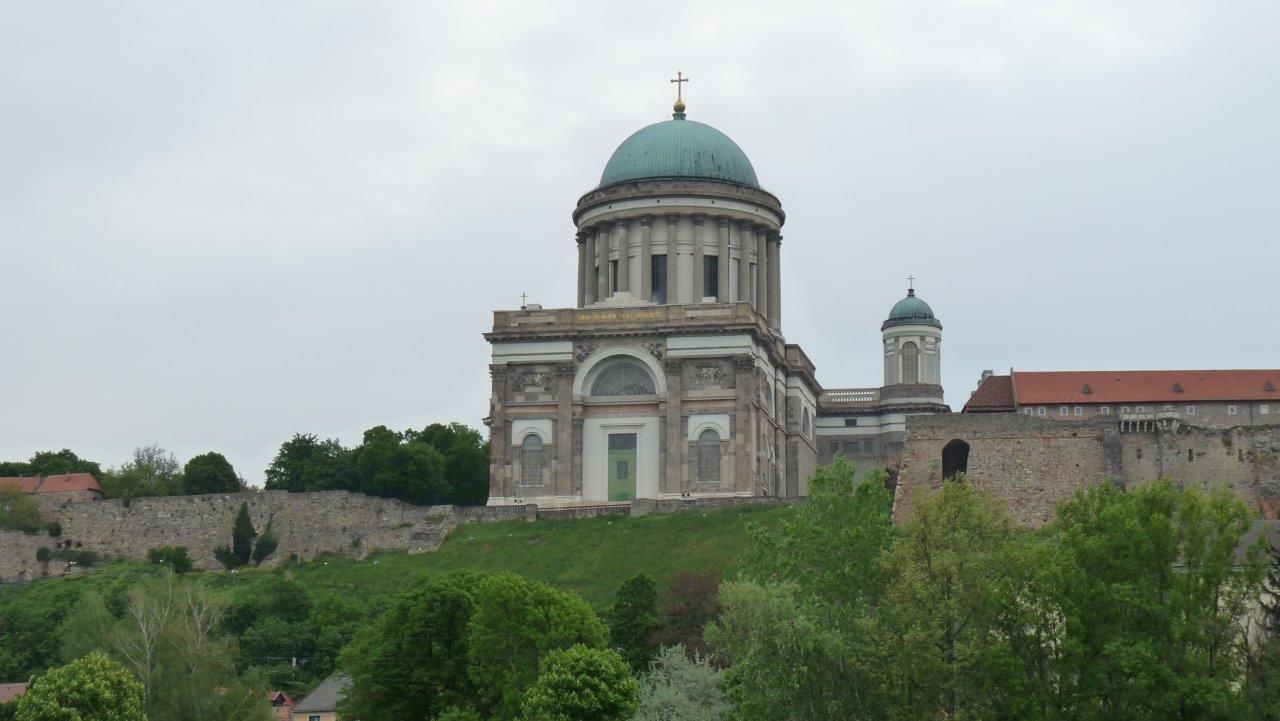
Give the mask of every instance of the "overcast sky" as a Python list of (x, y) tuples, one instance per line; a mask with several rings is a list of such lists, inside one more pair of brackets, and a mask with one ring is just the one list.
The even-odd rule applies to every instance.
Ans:
[(627, 134), (669, 115), (675, 70), (689, 74), (688, 116), (723, 130), (747, 152), (763, 185), (784, 202), (783, 325), (787, 339), (806, 348), (825, 387), (875, 386), (881, 383), (879, 325), (911, 274), (943, 323), (943, 371), (947, 400), (958, 410), (983, 370), (1280, 367), (1277, 297), (1280, 94), (1280, 4), (1272, 0), (1037, 2), (1027, 0), (799, 2), (199, 2), (8, 2), (0, 4), (0, 251), (5, 349), (0, 356), (0, 460), (66, 447), (109, 466), (125, 461), (135, 446), (157, 442), (185, 459), (215, 449), (255, 484), (280, 443), (301, 430), (353, 444), (369, 426), (414, 427), (454, 419), (479, 428), (488, 405), (487, 330), (493, 309), (518, 306), (521, 292), (549, 307), (573, 304), (576, 256), (570, 212)]

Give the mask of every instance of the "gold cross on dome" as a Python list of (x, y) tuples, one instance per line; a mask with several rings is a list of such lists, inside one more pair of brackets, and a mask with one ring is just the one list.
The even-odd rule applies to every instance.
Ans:
[(671, 80), (668, 82), (677, 84), (677, 101), (682, 101), (682, 85), (685, 83), (690, 82), (690, 78), (684, 77), (681, 71), (677, 71), (677, 78)]

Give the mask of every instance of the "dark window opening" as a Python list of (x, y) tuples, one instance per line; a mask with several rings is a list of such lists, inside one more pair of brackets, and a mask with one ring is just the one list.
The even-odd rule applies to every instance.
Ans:
[(843, 420), (846, 427), (856, 427), (858, 424), (858, 418), (847, 418)]
[(609, 263), (609, 280), (610, 284), (608, 289), (610, 294), (617, 292), (618, 288), (618, 261), (612, 259)]
[(967, 466), (970, 449), (970, 445), (959, 439), (951, 440), (943, 449), (942, 455), (943, 479), (952, 479), (958, 474), (967, 474)]
[(667, 304), (667, 255), (652, 255), (651, 260), (651, 286), (650, 290), (651, 300), (658, 304)]
[(1187, 454), (1188, 458), (1186, 459), (1190, 462), (1194, 462), (1194, 453), (1193, 449), (1188, 449)]
[(704, 297), (718, 297), (718, 258), (715, 256), (704, 256), (704, 266), (703, 270), (704, 278)]

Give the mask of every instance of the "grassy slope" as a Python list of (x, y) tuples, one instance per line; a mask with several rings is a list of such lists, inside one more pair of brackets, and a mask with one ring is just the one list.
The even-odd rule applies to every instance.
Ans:
[(676, 572), (716, 570), (729, 577), (736, 571), (738, 558), (747, 541), (747, 522), (771, 525), (788, 512), (788, 508), (719, 510), (701, 513), (587, 519), (566, 521), (510, 522), (466, 525), (456, 529), (436, 553), (412, 555), (401, 552), (382, 552), (362, 561), (332, 556), (290, 568), (295, 579), (311, 589), (325, 589), (372, 598), (393, 594), (422, 573), (441, 573), (461, 569), (484, 571), (509, 571), (581, 594), (596, 607), (607, 605), (617, 587), (631, 574), (642, 571), (655, 578), (661, 590)]

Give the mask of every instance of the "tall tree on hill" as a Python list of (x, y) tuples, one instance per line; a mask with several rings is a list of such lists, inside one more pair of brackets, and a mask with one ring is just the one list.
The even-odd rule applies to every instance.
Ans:
[(63, 449), (59, 451), (43, 451), (34, 453), (28, 461), (8, 461), (0, 462), (0, 476), (42, 476), (72, 473), (90, 473), (99, 479), (103, 473), (99, 463), (81, 458), (69, 449)]
[(113, 499), (127, 499), (150, 496), (177, 495), (183, 493), (182, 468), (175, 456), (158, 445), (150, 445), (135, 448), (132, 459), (119, 467), (110, 469), (103, 474), (100, 480), (105, 497)]
[(569, 648), (554, 650), (547, 654), (537, 679), (523, 696), (521, 721), (630, 721), (638, 705), (638, 684), (629, 672), (626, 662), (615, 651), (575, 645)]
[(647, 670), (655, 650), (653, 636), (657, 626), (657, 591), (653, 579), (646, 574), (637, 573), (625, 581), (616, 594), (614, 602), (607, 617), (610, 628), (610, 643), (637, 674)]
[(441, 453), (445, 461), (445, 478), (450, 486), (448, 502), (460, 505), (483, 505), (487, 502), (489, 489), (489, 443), (483, 439), (479, 432), (463, 424), (454, 422), (447, 425), (436, 423), (415, 434), (417, 439), (427, 443)]
[(401, 499), (413, 504), (428, 505), (443, 503), (448, 500), (450, 489), (444, 470), (444, 457), (431, 445), (416, 438), (415, 434), (394, 432), (382, 425), (365, 431), (363, 442), (355, 451), (356, 469), (360, 479), (360, 490), (366, 494)]
[(94, 653), (37, 677), (26, 693), (17, 699), (15, 718), (19, 721), (66, 721), (70, 719), (93, 719), (97, 721), (147, 721), (144, 705), (144, 688), (123, 666), (101, 653)]
[(187, 462), (183, 470), (183, 483), (187, 494), (192, 495), (239, 492), (243, 488), (232, 466), (223, 455), (215, 452), (208, 452), (194, 457)]
[(317, 436), (308, 434), (297, 434), (283, 444), (265, 472), (265, 489), (270, 490), (282, 490), (294, 492), (333, 490), (358, 490), (358, 480), (355, 475), (353, 451), (343, 447), (336, 439), (319, 440)]

